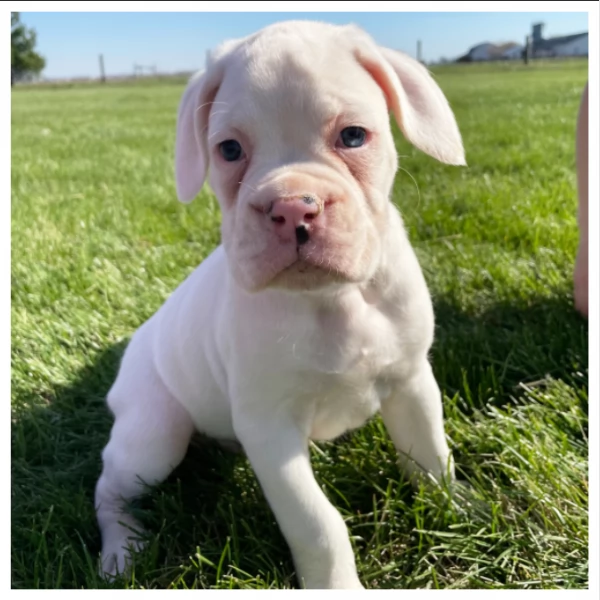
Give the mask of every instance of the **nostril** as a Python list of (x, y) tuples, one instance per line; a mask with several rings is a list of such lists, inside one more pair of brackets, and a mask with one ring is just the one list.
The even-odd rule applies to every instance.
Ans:
[(296, 237), (297, 243), (298, 245), (302, 245), (309, 241), (309, 233), (305, 226), (298, 226), (295, 230)]
[(272, 216), (271, 219), (273, 222), (281, 224), (285, 223), (285, 218), (282, 216)]
[(304, 215), (304, 220), (308, 221), (312, 221), (317, 216), (316, 213), (308, 213)]

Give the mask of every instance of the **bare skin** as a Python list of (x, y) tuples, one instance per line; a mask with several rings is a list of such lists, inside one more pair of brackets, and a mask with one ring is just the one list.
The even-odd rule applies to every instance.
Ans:
[(576, 309), (584, 316), (588, 317), (588, 127), (588, 85), (587, 83), (582, 96), (578, 117), (576, 133), (576, 162), (579, 209), (578, 220), (580, 232), (580, 238), (574, 273), (574, 301)]

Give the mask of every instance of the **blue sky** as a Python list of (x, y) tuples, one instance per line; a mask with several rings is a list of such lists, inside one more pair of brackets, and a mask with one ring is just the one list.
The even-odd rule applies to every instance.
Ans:
[(441, 57), (456, 58), (477, 43), (514, 41), (522, 44), (534, 21), (546, 23), (544, 33), (546, 37), (588, 31), (588, 16), (586, 12), (561, 13), (414, 13), (175, 13), (21, 13), (22, 22), (38, 31), (38, 51), (47, 58), (47, 66), (43, 76), (50, 78), (81, 76), (96, 76), (98, 72), (98, 54), (103, 53), (107, 75), (132, 73), (134, 64), (156, 65), (160, 72), (198, 69), (202, 66), (206, 50), (227, 38), (247, 35), (268, 24), (280, 20), (298, 18), (317, 19), (337, 23), (353, 22), (361, 26), (373, 36), (377, 42), (416, 55), (417, 40), (422, 40), (423, 58), (428, 61), (437, 60)]

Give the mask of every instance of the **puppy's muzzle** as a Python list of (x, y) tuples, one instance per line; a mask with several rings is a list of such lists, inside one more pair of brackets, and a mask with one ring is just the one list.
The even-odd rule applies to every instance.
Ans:
[(269, 205), (265, 213), (276, 233), (282, 241), (289, 241), (295, 238), (298, 246), (306, 244), (310, 238), (312, 228), (323, 211), (323, 205), (316, 197), (309, 195), (305, 195), (298, 197), (277, 199)]

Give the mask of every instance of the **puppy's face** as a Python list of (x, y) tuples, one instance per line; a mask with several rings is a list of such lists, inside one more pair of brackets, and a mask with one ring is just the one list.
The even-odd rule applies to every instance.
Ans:
[[(340, 29), (320, 24), (292, 23), (268, 28), (256, 36), (233, 44), (200, 78), (191, 83), (180, 110), (178, 138), (178, 159), (189, 160), (180, 141), (185, 137), (183, 112), (191, 105), (194, 114), (187, 126), (193, 129), (198, 150), (197, 172), (210, 166), (210, 182), (222, 208), (222, 238), (233, 275), (240, 286), (251, 292), (269, 287), (308, 290), (335, 284), (366, 281), (378, 266), (387, 225), (388, 198), (398, 161), (387, 115), (394, 91), (376, 55), (362, 61), (347, 38), (340, 38)], [(191, 102), (190, 89), (199, 88)], [(180, 197), (186, 196), (179, 181)]]
[(390, 130), (385, 99), (380, 89), (367, 72), (348, 56), (337, 57), (335, 70), (308, 47), (300, 57), (283, 47), (277, 56), (246, 57), (228, 68), (212, 104), (208, 126), (208, 150), (211, 167), (210, 182), (221, 204), (223, 215), (223, 240), (234, 275), (243, 288), (253, 290), (274, 286), (308, 289), (334, 282), (361, 281), (369, 277), (376, 265), (386, 224), (387, 199), (395, 170), (396, 156)]

